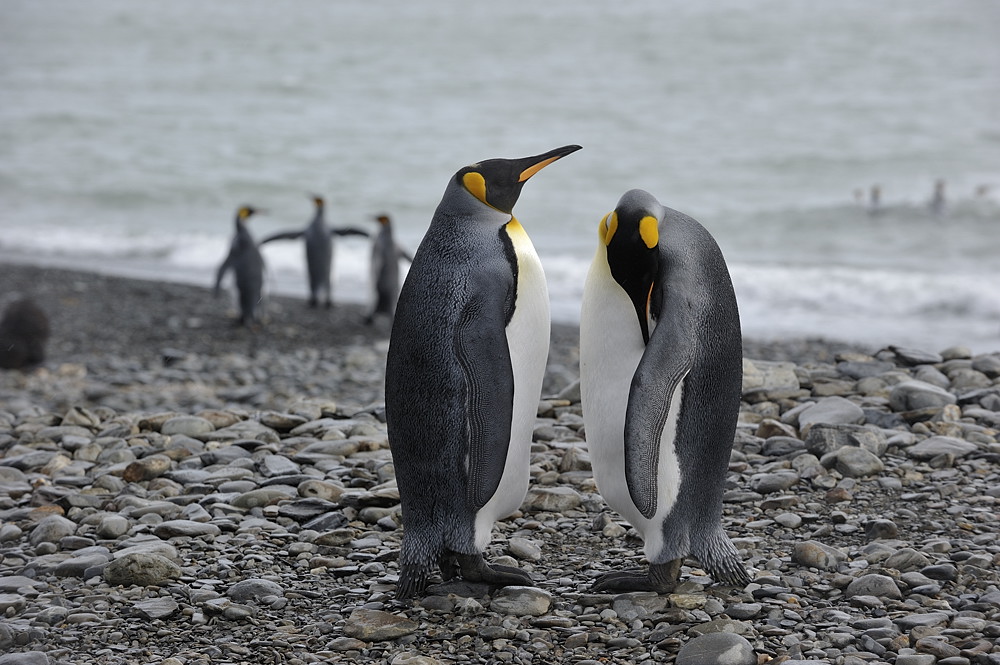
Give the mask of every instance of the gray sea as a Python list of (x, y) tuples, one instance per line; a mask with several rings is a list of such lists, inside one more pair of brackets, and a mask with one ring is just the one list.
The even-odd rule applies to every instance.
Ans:
[[(576, 321), (585, 273), (595, 248), (597, 223), (625, 190), (638, 186), (700, 221), (715, 235), (729, 262), (747, 335), (762, 339), (805, 336), (940, 349), (959, 343), (986, 352), (1000, 348), (1000, 4), (987, 0), (796, 1), (563, 0), (498, 2), (298, 0), (289, 4), (266, 0), (138, 2), (134, 0), (5, 0), (0, 6), (0, 258), (209, 285), (226, 252), (237, 205), (248, 203), (269, 210), (250, 224), (256, 236), (305, 225), (312, 214), (311, 192), (326, 196), (331, 224), (374, 229), (373, 214), (390, 213), (402, 244), (415, 250), (450, 176), (463, 165), (486, 158), (526, 156), (574, 142), (585, 148), (532, 178), (515, 209), (546, 265), (555, 319)], [(368, 297), (368, 246), (363, 239), (344, 239), (336, 247), (335, 298), (356, 303)], [(274, 292), (305, 293), (302, 247), (295, 243), (273, 243), (264, 248)], [(945, 181), (943, 209), (928, 206), (938, 179)], [(874, 186), (882, 193), (877, 211), (868, 208)]]

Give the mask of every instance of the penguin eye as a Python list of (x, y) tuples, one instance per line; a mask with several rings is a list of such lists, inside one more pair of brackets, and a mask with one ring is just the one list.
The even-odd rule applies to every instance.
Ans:
[(656, 218), (647, 215), (640, 220), (639, 227), (640, 235), (647, 248), (652, 249), (658, 244), (658, 223)]
[(471, 171), (462, 176), (462, 182), (464, 187), (474, 196), (482, 202), (488, 205), (486, 198), (486, 185), (484, 177), (479, 172)]

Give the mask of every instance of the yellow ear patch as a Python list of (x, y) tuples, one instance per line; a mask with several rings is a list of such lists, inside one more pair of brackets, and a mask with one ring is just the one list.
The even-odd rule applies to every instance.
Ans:
[(609, 245), (618, 227), (618, 220), (616, 212), (611, 212), (603, 218), (599, 226), (599, 236), (601, 240), (605, 245)]
[(241, 207), (238, 212), (238, 216), (241, 221), (246, 219), (251, 215), (249, 208), (245, 207)]
[(640, 235), (646, 246), (651, 249), (658, 244), (658, 221), (653, 216), (645, 216), (640, 220), (639, 227)]
[(483, 203), (487, 203), (486, 198), (486, 185), (484, 177), (479, 172), (469, 172), (463, 175), (462, 182), (467, 190)]

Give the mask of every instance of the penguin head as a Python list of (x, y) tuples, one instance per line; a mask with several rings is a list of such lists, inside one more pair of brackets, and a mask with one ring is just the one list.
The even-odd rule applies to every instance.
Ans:
[(577, 145), (568, 145), (539, 155), (517, 159), (489, 159), (466, 167), (458, 171), (454, 177), (454, 183), (469, 193), (482, 203), (503, 213), (510, 214), (526, 181), (544, 167), (571, 153), (582, 148)]
[(325, 204), (324, 198), (321, 195), (311, 194), (310, 197), (313, 201), (317, 209), (322, 209)]
[(241, 206), (237, 212), (237, 221), (242, 223), (248, 220), (252, 215), (261, 211), (257, 209), (250, 206)]
[(385, 214), (380, 214), (375, 217), (375, 221), (377, 221), (381, 226), (385, 227), (390, 225), (390, 218)]
[(615, 210), (604, 217), (599, 226), (599, 239), (607, 251), (607, 259), (612, 276), (627, 294), (635, 309), (645, 344), (649, 342), (650, 301), (660, 268), (659, 235), (659, 225), (665, 215), (665, 209), (653, 196), (642, 190), (635, 189), (627, 192), (621, 197)]

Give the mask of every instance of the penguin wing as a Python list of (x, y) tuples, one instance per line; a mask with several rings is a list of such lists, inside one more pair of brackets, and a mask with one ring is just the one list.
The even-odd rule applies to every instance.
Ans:
[(300, 230), (290, 231), (285, 231), (270, 235), (258, 243), (259, 245), (263, 245), (272, 241), (279, 240), (292, 240), (300, 238), (304, 235), (305, 231), (301, 229)]
[(465, 418), (468, 437), (468, 499), (477, 511), (492, 498), (500, 484), (506, 464), (513, 414), (514, 377), (503, 318), (491, 316), (498, 308), (483, 298), (474, 298), (468, 302), (461, 312), (455, 334), (455, 350), (465, 379), (466, 395), (466, 409)]
[(340, 227), (331, 229), (331, 235), (348, 236), (355, 236), (370, 237), (370, 234), (365, 230), (354, 227)]
[(626, 483), (633, 502), (642, 515), (649, 519), (657, 512), (657, 485), (661, 438), (672, 412), (678, 414), (681, 405), (672, 403), (682, 398), (682, 391), (678, 390), (694, 363), (694, 338), (682, 314), (687, 303), (671, 303), (669, 296), (664, 306), (665, 318), (659, 322), (649, 340), (632, 380), (627, 407), (624, 437), (625, 447), (625, 471)]

